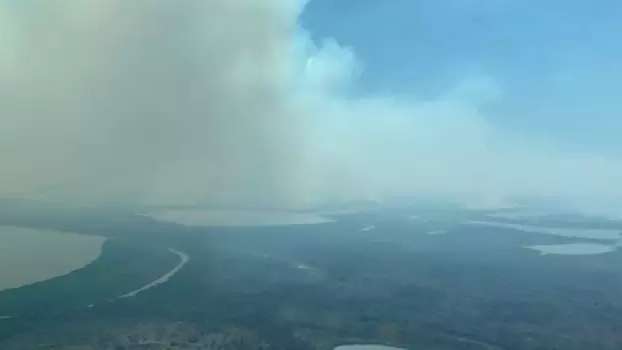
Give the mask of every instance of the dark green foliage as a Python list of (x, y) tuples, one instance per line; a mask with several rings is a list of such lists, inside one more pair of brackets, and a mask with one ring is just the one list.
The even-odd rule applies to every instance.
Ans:
[[(145, 225), (126, 224), (144, 219), (125, 220), (116, 232), (128, 232), (122, 237), (108, 242), (102, 258), (82, 270), (67, 276), (16, 290), (0, 293), (0, 314), (21, 315), (17, 319), (0, 321), (0, 339), (24, 332), (68, 339), (69, 329), (77, 329), (76, 333), (96, 333), (107, 327), (160, 320), (192, 324), (205, 333), (238, 327), (251, 330), (261, 339), (268, 341), (271, 349), (329, 349), (338, 344), (353, 342), (386, 343), (418, 349), (538, 349), (590, 349), (617, 350), (622, 348), (622, 269), (622, 253), (583, 257), (541, 256), (521, 246), (576, 241), (566, 238), (461, 225), (461, 221), (476, 214), (451, 212), (427, 214), (434, 219), (426, 222), (412, 222), (393, 212), (344, 217), (332, 224), (246, 229), (201, 229), (145, 221)], [(134, 298), (119, 300), (113, 298), (159, 276), (176, 264), (177, 259), (167, 248), (183, 249), (192, 259), (173, 279)], [(177, 344), (195, 344), (201, 337), (193, 332)], [(447, 235), (429, 236), (424, 233), (438, 228), (449, 231)], [(377, 229), (363, 233), (360, 229), (372, 221)], [(241, 339), (240, 348), (252, 345)]]

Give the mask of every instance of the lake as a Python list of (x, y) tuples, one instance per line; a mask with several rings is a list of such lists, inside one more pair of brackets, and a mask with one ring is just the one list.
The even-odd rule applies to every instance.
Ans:
[(516, 224), (504, 223), (489, 221), (469, 221), (465, 224), (502, 228), (503, 229), (509, 229), (532, 233), (540, 233), (553, 235), (570, 238), (583, 238), (609, 240), (618, 240), (622, 238), (621, 234), (621, 230), (607, 229), (591, 229), (569, 228), (547, 227), (543, 226)]
[(543, 255), (595, 255), (607, 253), (615, 251), (618, 247), (603, 244), (581, 243), (573, 243), (569, 244), (547, 245), (537, 245), (524, 247), (540, 252)]
[(405, 349), (394, 347), (382, 345), (342, 345), (337, 347), (333, 350), (405, 350)]
[(335, 221), (334, 220), (312, 213), (284, 211), (249, 211), (227, 210), (211, 210), (194, 209), (190, 210), (168, 210), (148, 213), (144, 215), (160, 221), (171, 222), (191, 226), (272, 226), (295, 225), (316, 224), (329, 223)]
[(64, 275), (83, 267), (99, 257), (106, 238), (43, 230), (0, 226), (0, 291), (19, 287)]

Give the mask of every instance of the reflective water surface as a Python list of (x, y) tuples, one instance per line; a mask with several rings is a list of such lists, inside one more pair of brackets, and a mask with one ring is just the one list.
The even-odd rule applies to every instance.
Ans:
[(88, 264), (96, 259), (100, 254), (105, 238), (52, 231), (0, 226), (0, 282), (0, 290), (10, 289), (49, 279), (67, 274)]
[(154, 212), (145, 215), (157, 220), (176, 223), (191, 226), (277, 226), (288, 225), (317, 224), (333, 222), (333, 220), (313, 213), (309, 213), (286, 211), (250, 211), (228, 210), (202, 210), (170, 210)]

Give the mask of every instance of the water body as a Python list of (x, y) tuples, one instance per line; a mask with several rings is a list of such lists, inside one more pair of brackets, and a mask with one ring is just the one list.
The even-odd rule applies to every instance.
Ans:
[(366, 226), (360, 230), (363, 232), (367, 232), (372, 231), (376, 229), (376, 226), (374, 225), (368, 225), (370, 226)]
[(495, 213), (487, 214), (488, 217), (502, 219), (517, 220), (521, 220), (539, 218), (543, 218), (548, 216), (555, 215), (563, 214), (563, 212), (559, 212), (539, 210), (521, 210), (503, 211)]
[(488, 221), (469, 221), (465, 224), (485, 226), (516, 230), (533, 233), (541, 233), (554, 235), (563, 237), (572, 238), (603, 239), (601, 240), (618, 240), (622, 238), (621, 234), (621, 230), (605, 229), (596, 229), (562, 228), (548, 227), (531, 225), (513, 224)]
[(427, 220), (417, 215), (410, 215), (408, 218), (408, 220), (413, 221), (420, 222), (424, 222)]
[(434, 236), (439, 235), (443, 235), (447, 234), (447, 231), (445, 230), (435, 230), (434, 231), (430, 231), (426, 232), (427, 235), (431, 235)]
[(298, 263), (300, 264), (296, 264), (296, 268), (302, 270), (314, 270), (314, 268), (310, 266), (303, 263)]
[(404, 350), (406, 349), (394, 347), (382, 345), (342, 345), (337, 347), (333, 350)]
[(312, 213), (307, 213), (283, 211), (241, 211), (219, 210), (167, 210), (147, 214), (145, 215), (157, 220), (176, 223), (191, 226), (278, 226), (289, 225), (320, 224), (334, 222), (334, 220)]
[(127, 298), (134, 297), (139, 294), (147, 290), (155, 287), (159, 285), (167, 282), (176, 274), (181, 270), (190, 259), (188, 255), (182, 252), (173, 249), (169, 249), (170, 252), (176, 255), (180, 258), (180, 262), (171, 270), (157, 279), (151, 282), (140, 288), (120, 296), (118, 298)]
[(527, 246), (526, 248), (540, 252), (541, 255), (596, 255), (608, 253), (615, 251), (618, 247), (603, 244), (581, 243), (572, 243), (572, 244), (544, 245)]
[(0, 226), (0, 291), (19, 287), (65, 275), (83, 267), (95, 260), (100, 256), (105, 238), (53, 231)]

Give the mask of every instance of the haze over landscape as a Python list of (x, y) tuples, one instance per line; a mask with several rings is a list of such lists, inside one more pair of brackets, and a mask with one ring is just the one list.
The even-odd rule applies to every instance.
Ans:
[(0, 0), (0, 350), (620, 350), (622, 345), (622, 177), (621, 106), (618, 86), (622, 73), (622, 1), (597, 1), (353, 0)]

